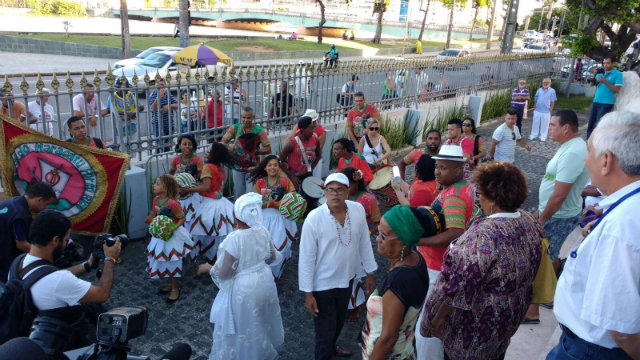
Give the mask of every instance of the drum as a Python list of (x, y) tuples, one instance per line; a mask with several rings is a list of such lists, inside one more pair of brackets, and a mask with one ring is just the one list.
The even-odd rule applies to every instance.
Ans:
[(287, 220), (296, 221), (303, 215), (305, 211), (307, 206), (307, 202), (300, 194), (296, 193), (286, 193), (283, 197), (280, 203), (279, 211)]
[(322, 197), (318, 200), (318, 204), (321, 205), (322, 205), (326, 204), (327, 200), (326, 197), (322, 196), (324, 197)]
[(318, 199), (324, 196), (324, 188), (323, 190), (324, 183), (322, 179), (313, 176), (309, 176), (303, 180), (301, 187), (303, 193), (312, 198)]
[(391, 182), (393, 178), (392, 171), (392, 167), (384, 167), (376, 171), (374, 175), (373, 179), (369, 184), (369, 188), (376, 197), (380, 205), (389, 208), (394, 205), (398, 204), (398, 200), (394, 190), (391, 186)]

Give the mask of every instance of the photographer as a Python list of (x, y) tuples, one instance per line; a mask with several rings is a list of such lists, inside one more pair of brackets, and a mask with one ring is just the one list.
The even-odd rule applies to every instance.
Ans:
[(619, 92), (623, 84), (623, 77), (621, 72), (614, 67), (614, 61), (611, 56), (607, 56), (603, 60), (604, 71), (599, 68), (593, 80), (589, 81), (592, 86), (596, 86), (596, 90), (593, 102), (591, 107), (586, 137), (588, 139), (593, 131), (596, 127), (601, 117), (612, 110), (615, 102), (615, 94)]
[[(121, 247), (120, 239), (117, 239), (114, 245), (110, 247), (105, 243), (103, 247), (105, 255), (103, 272), (98, 285), (93, 285), (87, 281), (78, 278), (77, 276), (90, 272), (96, 261), (92, 254), (86, 262), (63, 270), (59, 270), (45, 276), (31, 287), (31, 292), (33, 303), (41, 313), (47, 310), (66, 308), (82, 304), (82, 308), (86, 311), (85, 319), (95, 316), (102, 312), (102, 307), (90, 304), (98, 304), (106, 302), (109, 297), (113, 281), (113, 269), (115, 265), (115, 259), (119, 256)], [(30, 251), (24, 258), (20, 270), (38, 261), (43, 263), (35, 267), (23, 277), (26, 278), (41, 266), (52, 265), (62, 255), (70, 235), (71, 223), (62, 213), (51, 210), (44, 210), (32, 222), (29, 232)], [(93, 319), (74, 325), (74, 333), (71, 337), (73, 341), (84, 341), (80, 337), (93, 336), (96, 332), (82, 333), (78, 330), (87, 326), (95, 330), (95, 323), (88, 324)], [(69, 346), (77, 345), (70, 342)], [(79, 336), (74, 336), (77, 330)], [(86, 341), (94, 341), (87, 338)]]

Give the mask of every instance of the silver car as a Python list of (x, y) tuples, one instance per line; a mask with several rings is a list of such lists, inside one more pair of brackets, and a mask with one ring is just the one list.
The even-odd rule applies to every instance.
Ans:
[(139, 54), (132, 58), (124, 59), (119, 61), (114, 64), (113, 68), (116, 69), (132, 65), (138, 64), (151, 55), (161, 51), (170, 50), (180, 51), (183, 48), (177, 47), (159, 46), (157, 47), (151, 47), (145, 50)]

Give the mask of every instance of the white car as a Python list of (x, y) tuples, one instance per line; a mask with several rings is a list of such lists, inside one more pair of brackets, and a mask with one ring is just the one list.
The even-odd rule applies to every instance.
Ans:
[(466, 57), (470, 55), (470, 51), (463, 49), (445, 49), (445, 50), (441, 52), (436, 56), (436, 60), (442, 60)]
[(113, 68), (116, 69), (136, 64), (141, 62), (148, 57), (153, 54), (161, 51), (170, 50), (175, 50), (177, 51), (182, 49), (178, 47), (158, 46), (160, 47), (151, 47), (145, 50), (139, 54), (132, 58), (124, 59), (119, 61), (114, 64)]
[(544, 53), (549, 52), (549, 46), (546, 44), (531, 44), (522, 49), (515, 49), (511, 51), (514, 53), (518, 53), (522, 54), (529, 53)]
[[(193, 78), (197, 71), (204, 75), (205, 67), (201, 67), (182, 65), (176, 64), (171, 57), (179, 50), (166, 50), (154, 53), (139, 63), (114, 70), (113, 73), (116, 77), (121, 77), (123, 74), (131, 83), (134, 72), (139, 78), (138, 87), (144, 86), (144, 77), (146, 72), (149, 76), (152, 83), (158, 73), (164, 78), (168, 72), (174, 80), (178, 72), (184, 77), (189, 70), (192, 78)], [(219, 74), (226, 65), (220, 62), (216, 65), (205, 66), (212, 75), (216, 67)]]

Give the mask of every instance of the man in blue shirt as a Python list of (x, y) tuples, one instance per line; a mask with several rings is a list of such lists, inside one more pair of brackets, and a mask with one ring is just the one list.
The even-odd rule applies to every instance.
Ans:
[(598, 74), (595, 76), (596, 90), (590, 113), (586, 137), (589, 138), (592, 132), (596, 127), (601, 117), (612, 110), (615, 102), (615, 94), (619, 92), (623, 84), (623, 78), (622, 73), (615, 68), (613, 59), (610, 55), (603, 59), (603, 66), (605, 70), (605, 74)]
[(529, 139), (533, 140), (539, 136), (540, 140), (544, 142), (547, 138), (550, 119), (557, 98), (555, 90), (551, 86), (551, 78), (545, 78), (542, 83), (542, 87), (537, 90), (534, 99), (535, 104), (531, 132)]
[(526, 79), (519, 79), (517, 87), (513, 89), (512, 93), (511, 102), (511, 108), (516, 109), (517, 114), (517, 118), (516, 125), (522, 135), (522, 121), (525, 110), (526, 112), (527, 101), (530, 100), (530, 94), (526, 85)]
[[(170, 114), (171, 110), (178, 110), (179, 106), (177, 99), (175, 99), (167, 89), (165, 80), (162, 79), (157, 83), (158, 89), (150, 94), (148, 101), (152, 119), (152, 124), (155, 137), (171, 135), (173, 131), (173, 118), (170, 118)], [(171, 152), (170, 139), (166, 138), (158, 141), (165, 146), (156, 150), (159, 152)], [(160, 118), (161, 124), (158, 122)]]

